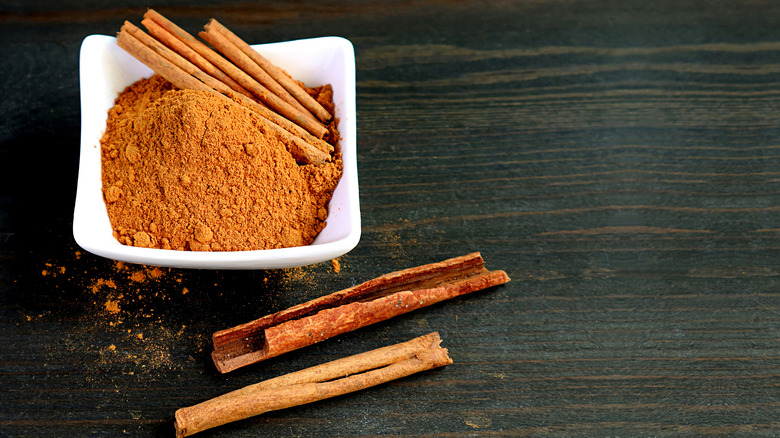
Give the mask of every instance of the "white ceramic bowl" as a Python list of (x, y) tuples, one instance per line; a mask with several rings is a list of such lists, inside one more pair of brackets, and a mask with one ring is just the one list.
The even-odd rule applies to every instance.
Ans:
[(134, 82), (153, 73), (150, 69), (117, 46), (115, 37), (94, 34), (83, 41), (80, 52), (80, 84), (82, 116), (81, 148), (77, 191), (74, 211), (73, 232), (76, 242), (85, 250), (97, 255), (125, 262), (174, 267), (212, 269), (274, 269), (309, 265), (329, 260), (347, 253), (357, 245), (361, 231), (357, 171), (356, 148), (355, 60), (353, 47), (348, 40), (338, 37), (326, 37), (252, 46), (269, 60), (309, 86), (332, 84), (344, 167), (342, 177), (333, 195), (326, 227), (310, 246), (252, 251), (206, 252), (167, 250), (126, 246), (119, 243), (112, 235), (112, 230), (102, 194), (100, 140), (105, 130), (108, 111), (121, 91)]

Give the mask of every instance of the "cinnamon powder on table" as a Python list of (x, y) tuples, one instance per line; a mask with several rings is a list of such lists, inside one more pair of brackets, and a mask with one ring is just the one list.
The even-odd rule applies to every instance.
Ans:
[[(158, 75), (134, 83), (120, 94), (108, 115), (107, 128), (101, 141), (103, 193), (114, 236), (122, 244), (142, 247), (199, 251), (237, 251), (291, 247), (311, 244), (319, 232), (325, 227), (328, 205), (342, 172), (342, 163), (338, 152), (325, 164), (299, 166), (277, 134), (266, 130), (255, 114), (243, 107), (202, 91), (178, 90)], [(332, 110), (332, 94), (329, 86), (308, 90), (314, 96)], [(333, 121), (329, 138), (339, 138)]]

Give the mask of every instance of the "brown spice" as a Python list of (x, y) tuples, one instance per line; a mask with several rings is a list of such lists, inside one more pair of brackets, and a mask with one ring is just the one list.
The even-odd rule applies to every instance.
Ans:
[(341, 267), (340, 263), (338, 259), (332, 259), (331, 261), (331, 265), (334, 273), (338, 274), (340, 272), (341, 268)]
[(333, 146), (323, 141), (292, 121), (241, 93), (234, 93), (230, 86), (205, 73), (191, 62), (142, 31), (131, 23), (126, 21), (117, 36), (117, 44), (134, 57), (179, 88), (184, 89), (207, 91), (223, 99), (233, 101), (253, 111), (265, 128), (273, 131), (287, 140), (286, 145), (299, 163), (312, 164), (319, 164), (330, 160)]
[[(79, 308), (71, 330), (59, 338), (57, 348), (42, 344), (41, 349), (48, 363), (61, 363), (76, 350), (83, 359), (84, 378), (88, 381), (99, 379), (108, 369), (128, 375), (149, 373), (156, 376), (163, 372), (182, 369), (183, 363), (175, 358), (173, 352), (182, 339), (196, 339), (198, 345), (207, 342), (199, 333), (189, 333), (185, 325), (171, 322), (165, 311), (177, 297), (183, 283), (182, 272), (172, 269), (117, 262), (110, 263), (106, 268), (99, 268), (100, 276), (88, 275), (95, 270), (87, 266), (63, 269), (64, 260), (71, 261), (83, 256), (83, 252), (77, 251), (60, 260), (55, 259), (40, 265), (50, 271), (46, 279), (54, 289), (66, 284), (70, 287), (83, 288), (83, 293), (78, 296)], [(20, 315), (25, 321), (30, 322), (56, 317), (50, 310), (42, 313)], [(132, 280), (139, 270), (145, 279), (141, 284)]]
[(174, 424), (177, 438), (188, 436), (215, 427), (271, 411), (297, 406), (361, 390), (424, 371), (452, 364), (447, 349), (440, 346), (441, 339), (437, 331), (405, 342), (372, 350), (287, 374), (238, 389), (190, 407), (182, 408), (176, 411)]
[(107, 300), (105, 304), (105, 309), (109, 312), (115, 314), (119, 312), (120, 311), (119, 302), (118, 300)]
[(113, 289), (117, 289), (116, 283), (112, 280), (107, 280), (102, 278), (98, 278), (90, 287), (91, 293), (96, 293), (104, 286)]
[(386, 274), (352, 287), (332, 293), (240, 325), (213, 333), (212, 338), (214, 348), (212, 358), (218, 370), (224, 373), (319, 342), (332, 337), (398, 316), (445, 300), (508, 282), (509, 278), (504, 271), (487, 269), (479, 252)]
[[(322, 165), (298, 166), (279, 136), (265, 128), (251, 111), (206, 92), (191, 90), (177, 90), (169, 83), (157, 75), (137, 82), (121, 93), (109, 114), (106, 131), (102, 140), (102, 172), (104, 196), (115, 237), (125, 245), (179, 250), (222, 251), (254, 250), (309, 245), (325, 225), (328, 204), (342, 171), (340, 156)], [(328, 97), (329, 87), (309, 91), (318, 98)]]

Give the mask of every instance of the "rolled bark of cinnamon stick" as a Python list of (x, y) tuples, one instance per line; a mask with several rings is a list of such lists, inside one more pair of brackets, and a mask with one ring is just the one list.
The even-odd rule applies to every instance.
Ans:
[[(218, 70), (223, 72), (230, 80), (234, 80), (233, 78), (240, 77), (242, 73), (247, 77), (249, 76), (239, 70), (236, 66), (200, 41), (195, 38), (189, 33), (153, 9), (149, 9), (144, 15), (143, 23), (152, 35), (160, 34), (159, 39), (164, 42), (174, 39), (178, 41), (189, 49), (175, 50), (182, 56), (196, 63), (198, 57), (215, 66)], [(247, 93), (242, 93), (253, 99), (253, 94), (237, 80), (238, 85)], [(170, 44), (180, 48), (181, 46), (175, 43)]]
[[(204, 27), (204, 31), (198, 34), (207, 41), (240, 68), (278, 97), (298, 110), (313, 118), (315, 116), (304, 106), (275, 78), (266, 71), (262, 65), (257, 64), (247, 53), (225, 34), (226, 29), (217, 23), (215, 19), (211, 19)], [(216, 46), (213, 40), (203, 36), (213, 37), (215, 36), (219, 37)], [(257, 53), (251, 47), (247, 45), (251, 52)]]
[(440, 346), (441, 339), (438, 333), (434, 332), (403, 343), (381, 348), (316, 366), (245, 387), (193, 406), (177, 410), (175, 414), (176, 437), (185, 437), (204, 430), (271, 411), (309, 403), (361, 390), (423, 371), (447, 365), (453, 363), (446, 349)]
[(347, 332), (461, 295), (511, 281), (504, 271), (490, 271), (485, 268), (484, 260), (478, 252), (467, 255), (384, 275), (356, 286), (316, 299), (235, 327), (214, 333), (212, 358), (218, 370), (223, 373), (301, 348)]
[[(117, 44), (123, 49), (177, 87), (183, 89), (190, 89), (212, 92), (234, 103), (228, 96), (236, 97), (240, 103), (254, 112), (265, 126), (278, 134), (283, 138), (288, 149), (299, 164), (319, 164), (330, 159), (330, 154), (322, 149), (328, 148), (332, 150), (332, 146), (318, 140), (326, 145), (318, 148), (308, 143), (303, 139), (291, 133), (288, 129), (293, 129), (292, 123), (243, 95), (235, 93), (226, 85), (208, 75), (193, 64), (168, 48), (129, 22), (125, 22), (117, 36)], [(273, 118), (288, 128), (287, 130), (270, 119), (266, 115)]]
[(219, 33), (238, 48), (271, 77), (284, 87), (292, 96), (320, 120), (327, 123), (332, 119), (332, 115), (315, 99), (310, 95), (295, 81), (291, 78), (281, 69), (263, 56), (255, 50), (247, 43), (215, 19), (211, 19), (206, 26)]
[(216, 92), (205, 84), (164, 58), (127, 31), (124, 25), (117, 36), (117, 45), (123, 49), (177, 87), (183, 89), (189, 89)]
[(205, 58), (196, 51), (169, 32), (150, 18), (144, 18), (141, 23), (145, 26), (150, 35), (172, 50), (191, 62), (206, 73), (221, 82), (225, 84), (233, 90), (251, 98), (253, 96), (251, 92), (239, 84), (228, 75), (211, 62)]
[(204, 72), (194, 64), (147, 34), (130, 22), (126, 21), (120, 30), (131, 35), (146, 46), (171, 63), (189, 75), (193, 76), (207, 86), (225, 95), (230, 95), (234, 93), (230, 87)]
[[(208, 42), (238, 66), (241, 70), (252, 77), (255, 81), (248, 81), (246, 86), (259, 99), (271, 108), (317, 137), (322, 138), (327, 134), (328, 129), (317, 121), (304, 107), (297, 108), (288, 102), (291, 100), (298, 104), (292, 96), (261, 69), (254, 64), (247, 56), (218, 33), (213, 31), (199, 32), (199, 36)], [(281, 97), (276, 93), (282, 93), (289, 96), (288, 100)], [(276, 84), (275, 88), (271, 83)], [(266, 74), (263, 78), (261, 74)]]
[(250, 76), (215, 51), (196, 39), (190, 34), (154, 10), (150, 8), (144, 15), (143, 22), (151, 32), (153, 28), (157, 33), (162, 33), (165, 40), (175, 39), (191, 50), (182, 49), (178, 54), (193, 64), (200, 58), (213, 65), (243, 88), (247, 93), (239, 93), (235, 96), (246, 106), (251, 108), (268, 120), (300, 138), (305, 142), (330, 155), (335, 147), (322, 139), (328, 130), (319, 124), (308, 127), (317, 133), (313, 134), (290, 119), (268, 108), (254, 99), (255, 95), (269, 95), (268, 90), (258, 83)]

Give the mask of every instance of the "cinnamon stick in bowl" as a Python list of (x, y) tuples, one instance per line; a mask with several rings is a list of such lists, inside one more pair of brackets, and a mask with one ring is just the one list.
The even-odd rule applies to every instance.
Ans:
[(126, 20), (117, 36), (117, 42), (120, 47), (155, 71), (178, 88), (208, 91), (224, 97), (228, 101), (232, 96), (236, 99), (235, 103), (242, 105), (255, 112), (263, 124), (284, 138), (291, 153), (299, 163), (318, 164), (329, 159), (329, 152), (333, 151), (333, 146), (320, 139), (313, 137), (293, 122), (261, 105), (243, 94), (237, 93), (226, 84), (207, 74), (190, 61), (150, 36)]
[(500, 270), (489, 271), (479, 253), (472, 253), (467, 255), (383, 275), (358, 285), (292, 307), (238, 326), (214, 333), (212, 358), (218, 370), (224, 373), (322, 341), (337, 335), (358, 329), (424, 307), (455, 297), (511, 281), (506, 273)]

